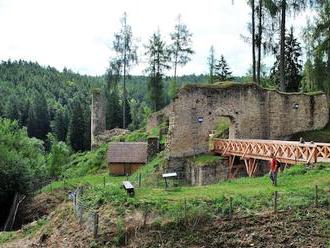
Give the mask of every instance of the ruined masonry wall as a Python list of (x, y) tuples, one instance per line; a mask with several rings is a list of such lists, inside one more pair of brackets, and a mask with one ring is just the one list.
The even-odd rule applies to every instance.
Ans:
[(96, 145), (97, 141), (97, 136), (100, 134), (104, 133), (106, 129), (106, 109), (105, 98), (101, 92), (96, 90), (92, 92), (92, 104), (91, 109), (92, 107), (91, 116), (91, 144), (92, 148)]
[[(285, 139), (291, 135), (298, 132), (323, 128), (327, 124), (329, 116), (329, 111), (325, 94), (310, 95), (295, 93), (281, 93), (277, 91), (264, 89), (254, 84), (235, 84), (225, 87), (221, 86), (217, 87), (191, 86), (181, 89), (174, 103), (165, 111), (161, 112), (161, 116), (166, 116), (169, 120), (169, 129), (167, 149), (170, 157), (181, 157), (206, 152), (208, 149), (208, 143), (209, 135), (216, 125), (219, 117), (224, 116), (229, 117), (231, 121), (229, 133), (229, 138)], [(157, 122), (157, 113), (155, 113), (151, 122), (149, 122), (148, 128), (152, 128)], [(199, 116), (204, 119), (201, 123), (197, 122)]]

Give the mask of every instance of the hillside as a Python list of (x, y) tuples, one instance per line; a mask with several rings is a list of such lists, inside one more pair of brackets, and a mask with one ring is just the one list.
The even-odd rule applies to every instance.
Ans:
[[(229, 247), (242, 246), (267, 247), (277, 247), (289, 243), (293, 248), (308, 244), (317, 247), (324, 247), (329, 239), (329, 209), (330, 165), (325, 164), (310, 168), (296, 165), (280, 174), (278, 187), (274, 188), (270, 182), (268, 176), (253, 178), (243, 178), (206, 186), (196, 187), (173, 184), (168, 190), (164, 189), (164, 183), (157, 172), (162, 165), (164, 159), (162, 154), (128, 178), (137, 186), (135, 197), (129, 197), (120, 186), (125, 177), (108, 176), (101, 162), (95, 171), (83, 172), (86, 164), (95, 162), (105, 150), (101, 148), (78, 157), (68, 166), (71, 176), (46, 186), (41, 194), (36, 196), (27, 209), (31, 209), (27, 216), (40, 219), (16, 232), (0, 233), (0, 243), (6, 247), (24, 247), (37, 246), (57, 247), (63, 245), (70, 248), (74, 244), (80, 247), (116, 247), (120, 246), (137, 247), (154, 247), (162, 243), (164, 247)], [(71, 202), (66, 194), (79, 186), (85, 186), (81, 203), (84, 208), (83, 224), (79, 226), (79, 218), (74, 213)], [(99, 216), (99, 236), (95, 241), (91, 232), (87, 227), (91, 225), (89, 214), (96, 210)], [(273, 213), (273, 195), (275, 190), (279, 192), (277, 215)], [(318, 207), (315, 207), (315, 185), (318, 185)], [(141, 188), (137, 188), (139, 175), (142, 175)]]

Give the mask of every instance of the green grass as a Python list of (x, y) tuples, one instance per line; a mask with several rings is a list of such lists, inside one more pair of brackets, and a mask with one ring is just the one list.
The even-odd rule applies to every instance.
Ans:
[(227, 117), (220, 117), (215, 127), (214, 139), (215, 138), (227, 138), (229, 137), (229, 133), (230, 119)]
[(196, 199), (196, 198), (208, 200), (215, 199), (222, 196), (226, 197), (242, 195), (248, 197), (255, 197), (265, 195), (269, 195), (276, 190), (283, 193), (301, 193), (303, 194), (314, 189), (315, 185), (318, 185), (322, 188), (330, 188), (330, 168), (305, 170), (302, 166), (297, 166), (279, 174), (277, 187), (273, 187), (267, 175), (262, 177), (252, 178), (248, 178), (246, 177), (207, 186), (189, 187), (183, 187), (176, 191), (168, 191), (161, 189), (157, 189), (143, 188), (138, 191), (137, 197), (141, 199), (168, 200), (173, 201), (180, 201), (184, 199)]
[(15, 233), (14, 231), (12, 232), (0, 232), (0, 245), (1, 245), (9, 241), (12, 241), (15, 237)]
[(291, 137), (291, 140), (296, 140), (297, 142), (300, 138), (301, 137), (306, 141), (311, 141), (325, 143), (330, 143), (330, 125), (329, 123), (326, 127), (320, 130), (315, 130), (311, 131), (301, 132), (296, 134)]
[(48, 223), (48, 220), (44, 218), (42, 218), (38, 220), (32, 225), (28, 224), (30, 225), (23, 226), (21, 230), (17, 232), (17, 231), (4, 232), (0, 232), (0, 246), (10, 241), (13, 241), (17, 239), (21, 239), (32, 236), (44, 226)]
[(147, 133), (144, 130), (140, 129), (142, 130), (137, 130), (124, 135), (116, 136), (112, 139), (112, 141), (121, 142), (143, 142), (147, 141), (147, 137), (148, 137)]
[(70, 162), (63, 166), (63, 170), (62, 175), (65, 178), (79, 177), (98, 173), (101, 171), (106, 169), (106, 162), (105, 155), (108, 148), (108, 144), (103, 144), (98, 148), (94, 150), (82, 153), (77, 153), (72, 155), (69, 160)]
[(202, 154), (194, 157), (192, 157), (192, 161), (198, 166), (203, 166), (213, 164), (213, 163), (222, 159), (220, 156), (218, 156), (210, 154)]

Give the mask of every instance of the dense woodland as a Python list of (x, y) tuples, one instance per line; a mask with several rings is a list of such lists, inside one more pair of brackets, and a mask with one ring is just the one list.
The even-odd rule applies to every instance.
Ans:
[[(35, 62), (19, 61), (3, 61), (0, 66), (0, 205), (9, 203), (15, 192), (26, 193), (31, 191), (36, 182), (61, 176), (61, 166), (68, 162), (70, 154), (90, 150), (90, 115), (91, 93), (93, 89), (98, 88), (105, 94), (107, 101), (107, 129), (121, 127), (136, 130), (144, 127), (149, 114), (160, 109), (172, 101), (180, 87), (186, 84), (205, 83), (215, 83), (219, 81), (233, 80), (241, 83), (253, 81), (262, 86), (287, 91), (301, 91), (305, 92), (322, 90), (330, 97), (330, 3), (326, 0), (309, 1), (297, 0), (249, 0), (248, 3), (251, 8), (251, 21), (248, 25), (248, 35), (242, 34), (242, 38), (251, 45), (251, 70), (244, 72), (239, 76), (234, 76), (224, 56), (218, 56), (212, 45), (206, 63), (208, 67), (209, 75), (194, 75), (178, 76), (180, 68), (190, 62), (193, 52), (193, 35), (180, 16), (171, 34), (164, 34), (159, 31), (151, 34), (147, 44), (136, 44), (133, 36), (134, 32), (129, 24), (129, 18), (125, 13), (121, 21), (121, 29), (114, 35), (113, 48), (114, 53), (109, 62), (109, 68), (102, 76), (94, 77), (75, 73), (68, 69), (61, 71), (49, 66), (44, 67)], [(293, 28), (287, 25), (286, 18), (309, 7), (317, 13), (305, 28), (302, 37), (295, 37)], [(130, 76), (130, 69), (139, 62), (136, 49), (144, 49), (144, 55), (148, 63), (142, 76)], [(273, 56), (276, 62), (270, 69), (265, 67), (263, 60), (266, 56)], [(171, 42), (166, 45), (164, 35), (169, 35)], [(305, 51), (306, 61), (302, 56)]]

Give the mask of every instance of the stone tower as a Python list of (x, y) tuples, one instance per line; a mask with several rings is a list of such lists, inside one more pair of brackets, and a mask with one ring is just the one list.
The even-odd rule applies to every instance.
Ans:
[(102, 94), (100, 90), (93, 90), (92, 95), (91, 119), (91, 148), (95, 147), (96, 143), (96, 136), (102, 133), (106, 130), (106, 109), (105, 98), (103, 94)]

